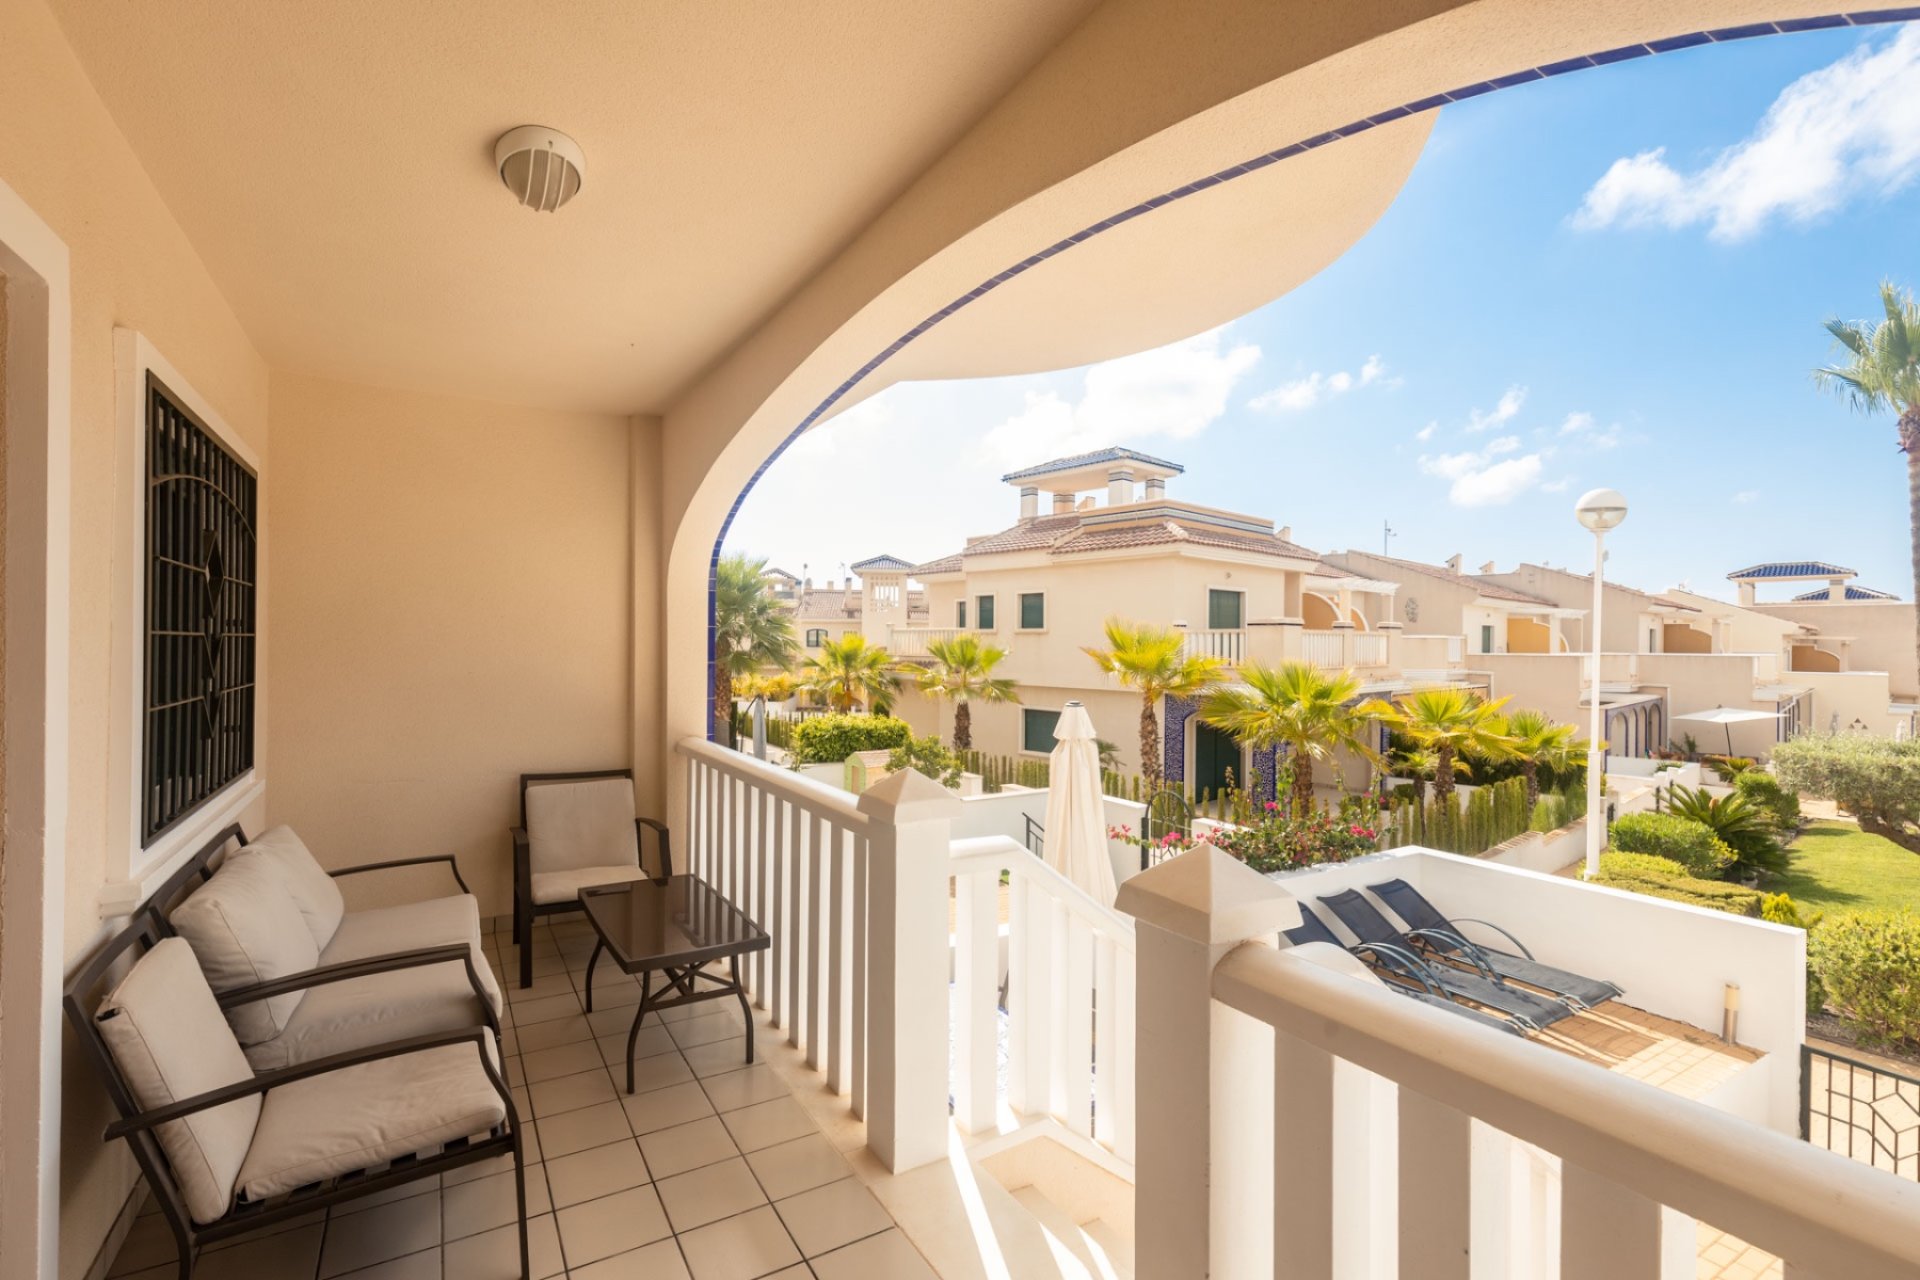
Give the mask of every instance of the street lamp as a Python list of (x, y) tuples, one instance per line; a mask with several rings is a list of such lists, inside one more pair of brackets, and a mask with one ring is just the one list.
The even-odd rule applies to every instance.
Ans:
[(1581, 524), (1595, 535), (1595, 557), (1593, 577), (1593, 603), (1589, 634), (1591, 668), (1589, 698), (1590, 705), (1587, 774), (1586, 877), (1592, 879), (1598, 875), (1605, 823), (1601, 792), (1602, 766), (1601, 649), (1605, 533), (1621, 525), (1627, 514), (1627, 502), (1617, 490), (1602, 488), (1587, 492), (1578, 501), (1574, 512)]

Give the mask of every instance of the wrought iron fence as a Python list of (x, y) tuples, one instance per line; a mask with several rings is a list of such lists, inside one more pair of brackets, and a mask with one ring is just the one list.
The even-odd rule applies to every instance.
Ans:
[(1920, 1079), (1867, 1062), (1803, 1044), (1801, 1052), (1801, 1133), (1806, 1141), (1912, 1180), (1920, 1181)]

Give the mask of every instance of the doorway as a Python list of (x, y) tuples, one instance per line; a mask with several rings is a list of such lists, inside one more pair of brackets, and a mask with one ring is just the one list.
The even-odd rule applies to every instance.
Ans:
[(1196, 724), (1194, 748), (1194, 768), (1190, 776), (1195, 797), (1220, 793), (1245, 781), (1240, 745), (1231, 735), (1204, 724)]

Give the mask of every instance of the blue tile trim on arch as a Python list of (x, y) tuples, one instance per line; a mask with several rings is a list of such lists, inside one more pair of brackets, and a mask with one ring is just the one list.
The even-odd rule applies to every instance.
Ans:
[[(713, 546), (708, 583), (707, 724), (711, 735), (713, 716), (711, 673), (715, 649), (713, 608), (718, 566), (727, 532), (760, 477), (792, 444), (889, 359), (938, 324), (1002, 284), (1050, 258), (1135, 217), (1291, 157), (1388, 122), (1520, 84), (1605, 65), (1701, 45), (1844, 26), (1865, 27), (1920, 20), (1920, 5), (1757, 23), (1660, 39), (1530, 68), (1427, 97), (1255, 157), (1136, 204), (1033, 253), (930, 314), (865, 363), (808, 413), (757, 469), (731, 505)], [(1184, 759), (1177, 774), (1169, 766), (1168, 781), (1184, 777)]]

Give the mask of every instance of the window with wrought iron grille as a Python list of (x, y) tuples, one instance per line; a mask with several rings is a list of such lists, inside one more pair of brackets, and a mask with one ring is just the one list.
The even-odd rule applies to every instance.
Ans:
[(144, 386), (146, 476), (142, 779), (142, 845), (149, 845), (254, 766), (257, 658), (258, 478), (158, 379), (149, 375)]

